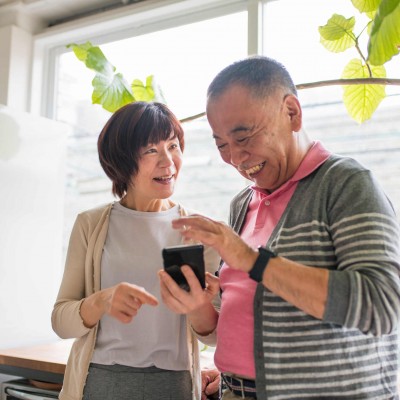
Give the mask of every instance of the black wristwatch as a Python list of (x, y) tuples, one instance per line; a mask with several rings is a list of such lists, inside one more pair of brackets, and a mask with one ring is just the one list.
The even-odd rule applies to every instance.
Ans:
[(249, 272), (249, 277), (257, 282), (261, 282), (263, 278), (263, 274), (269, 262), (270, 258), (272, 258), (276, 257), (276, 254), (270, 250), (264, 247), (260, 246), (258, 248), (259, 254), (253, 266)]

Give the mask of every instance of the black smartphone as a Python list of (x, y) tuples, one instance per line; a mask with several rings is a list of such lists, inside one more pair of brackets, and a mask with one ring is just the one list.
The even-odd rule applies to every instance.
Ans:
[(175, 281), (180, 287), (188, 291), (190, 291), (189, 285), (181, 271), (181, 266), (185, 264), (191, 267), (198, 279), (202, 287), (205, 288), (205, 276), (204, 251), (204, 246), (200, 244), (194, 245), (182, 245), (167, 247), (162, 250), (162, 254), (164, 263), (164, 269)]

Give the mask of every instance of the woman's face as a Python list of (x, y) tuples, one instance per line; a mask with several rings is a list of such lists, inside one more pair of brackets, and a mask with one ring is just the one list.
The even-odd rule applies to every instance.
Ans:
[(136, 199), (143, 201), (150, 201), (158, 199), (167, 199), (173, 194), (176, 182), (182, 163), (182, 153), (178, 138), (174, 137), (154, 144), (150, 144), (140, 149), (139, 153), (138, 174), (132, 178), (132, 186), (128, 190), (132, 190)]

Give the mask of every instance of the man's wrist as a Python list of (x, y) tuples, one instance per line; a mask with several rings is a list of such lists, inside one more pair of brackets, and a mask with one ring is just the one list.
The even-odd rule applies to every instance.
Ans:
[(259, 257), (259, 253), (257, 249), (251, 248), (253, 247), (248, 246), (248, 254), (245, 259), (243, 256), (243, 260), (245, 260), (247, 261), (241, 265), (246, 268), (241, 269), (245, 272), (250, 273), (250, 271), (253, 267), (256, 262), (258, 257)]
[(259, 246), (258, 249), (258, 256), (249, 272), (249, 277), (257, 282), (262, 282), (264, 272), (271, 258), (277, 257), (276, 256), (276, 254), (272, 251), (271, 250), (261, 246)]

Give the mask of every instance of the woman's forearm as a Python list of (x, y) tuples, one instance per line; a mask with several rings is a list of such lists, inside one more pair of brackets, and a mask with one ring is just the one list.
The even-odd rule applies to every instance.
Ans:
[(207, 304), (193, 312), (188, 314), (188, 318), (189, 322), (196, 333), (202, 336), (206, 336), (215, 330), (217, 325), (219, 315), (212, 304), (213, 303), (207, 303)]
[(82, 303), (80, 310), (80, 314), (84, 324), (86, 327), (91, 328), (95, 326), (99, 321), (105, 313), (106, 307), (107, 302), (105, 298), (107, 295), (104, 291), (100, 291), (93, 294), (86, 298)]

